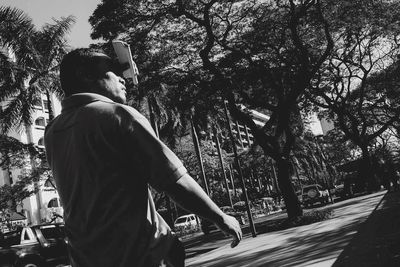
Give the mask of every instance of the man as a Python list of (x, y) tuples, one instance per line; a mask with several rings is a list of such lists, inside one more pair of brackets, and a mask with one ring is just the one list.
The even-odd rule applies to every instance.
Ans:
[(177, 256), (175, 249), (178, 241), (171, 236), (170, 229), (156, 211), (148, 189), (148, 185), (167, 194), (184, 208), (214, 222), (224, 231), (233, 236), (232, 248), (238, 244), (242, 236), (239, 224), (233, 217), (224, 214), (189, 175), (180, 161), (155, 135), (148, 121), (136, 109), (122, 104), (126, 102), (125, 81), (120, 77), (111, 58), (99, 51), (91, 49), (77, 49), (66, 55), (61, 63), (60, 72), (61, 85), (65, 94), (61, 114), (46, 128), (45, 143), (47, 157), (53, 173), (64, 209), (64, 218), (72, 266), (160, 266), (166, 262), (170, 266), (183, 266), (183, 259), (174, 259), (171, 254)]

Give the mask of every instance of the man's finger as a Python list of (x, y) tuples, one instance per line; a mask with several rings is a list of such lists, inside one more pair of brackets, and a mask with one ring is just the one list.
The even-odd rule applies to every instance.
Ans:
[(240, 241), (238, 237), (234, 237), (234, 238), (231, 244), (231, 248), (232, 248), (236, 247), (239, 243)]
[(240, 227), (239, 222), (237, 225), (238, 229), (237, 234), (239, 242), (242, 238), (242, 231)]

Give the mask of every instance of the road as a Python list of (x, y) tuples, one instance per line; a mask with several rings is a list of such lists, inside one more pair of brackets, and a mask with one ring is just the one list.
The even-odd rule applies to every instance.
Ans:
[[(201, 232), (195, 233), (188, 237), (181, 238), (183, 242), (186, 249), (186, 254), (187, 258), (189, 258), (199, 254), (204, 253), (219, 247), (225, 244), (229, 243), (231, 238), (226, 236), (219, 230), (211, 231), (209, 235), (205, 235)], [(285, 211), (281, 211), (276, 213), (253, 219), (258, 233), (263, 233), (267, 232), (268, 223), (273, 223), (279, 220), (287, 219), (287, 215)], [(247, 236), (251, 236), (249, 224), (242, 226), (242, 231), (245, 237)]]
[[(377, 193), (357, 197), (333, 204), (327, 206), (334, 208), (334, 214), (332, 218), (325, 221), (299, 227), (269, 233), (259, 234), (256, 238), (252, 238), (250, 233), (244, 229), (245, 233), (244, 238), (237, 248), (233, 249), (229, 247), (230, 239), (217, 232), (207, 237), (194, 237), (185, 241), (185, 246), (187, 249), (188, 258), (186, 262), (188, 266), (313, 266), (330, 266), (353, 236), (357, 231), (359, 224), (366, 220), (368, 216), (380, 201), (386, 191), (382, 191)], [(256, 221), (262, 228), (262, 221), (271, 221), (286, 217), (284, 213), (257, 219)], [(327, 265), (320, 265), (321, 261)]]
[[(201, 232), (195, 233), (187, 237), (183, 237), (182, 240), (186, 249), (186, 254), (187, 258), (193, 257), (193, 256), (210, 251), (223, 245), (230, 242), (230, 238), (225, 235), (219, 230), (213, 230), (210, 234), (206, 236)], [(257, 234), (262, 234), (267, 232), (271, 232), (269, 228), (277, 223), (282, 221), (288, 217), (286, 211), (279, 211), (279, 212), (256, 218), (254, 218), (254, 222)], [(249, 237), (253, 235), (251, 235), (250, 228), (248, 224), (242, 226), (242, 231), (245, 237)], [(327, 206), (315, 205), (315, 208), (304, 209), (305, 212), (312, 209), (316, 210), (323, 209), (327, 207), (334, 207), (338, 206), (338, 202), (333, 205)], [(334, 200), (337, 201), (338, 199)]]

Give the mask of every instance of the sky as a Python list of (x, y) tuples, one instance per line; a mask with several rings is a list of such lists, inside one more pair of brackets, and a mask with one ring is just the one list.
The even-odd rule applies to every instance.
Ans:
[(89, 18), (101, 0), (0, 0), (0, 6), (7, 6), (16, 7), (22, 10), (32, 19), (35, 26), (39, 29), (46, 23), (51, 23), (53, 22), (52, 18), (58, 19), (72, 15), (76, 17), (76, 22), (72, 27), (69, 36), (70, 45), (75, 48), (80, 47), (86, 47), (91, 43), (95, 43), (98, 41), (90, 39), (91, 26), (88, 21)]

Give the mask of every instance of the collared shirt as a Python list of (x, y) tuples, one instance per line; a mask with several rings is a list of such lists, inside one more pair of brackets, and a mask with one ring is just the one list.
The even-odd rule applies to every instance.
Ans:
[(62, 113), (47, 127), (45, 135), (45, 144), (48, 161), (51, 167), (64, 210), (64, 218), (73, 266), (142, 266), (150, 256), (152, 248), (160, 247), (159, 242), (164, 242), (171, 231), (155, 210), (151, 197), (148, 192), (148, 185), (161, 190), (187, 173), (179, 158), (157, 138), (145, 117), (132, 107), (116, 103), (104, 96), (90, 93), (74, 94), (62, 101)]

